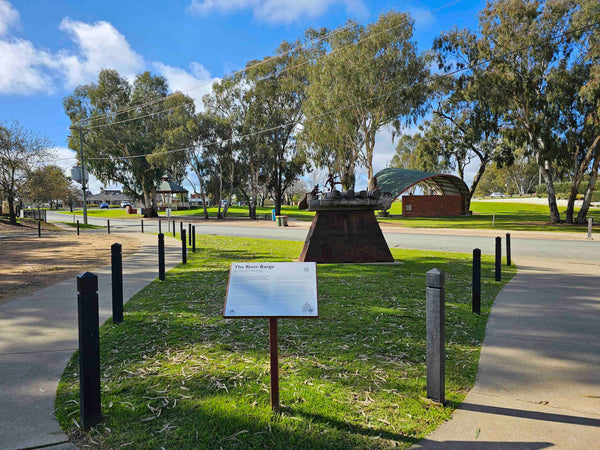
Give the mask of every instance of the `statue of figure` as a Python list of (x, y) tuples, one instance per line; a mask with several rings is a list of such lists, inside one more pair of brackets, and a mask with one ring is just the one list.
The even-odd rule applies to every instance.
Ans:
[(319, 192), (319, 184), (316, 184), (313, 188), (312, 192), (311, 190), (311, 195), (314, 197), (316, 197)]
[(330, 187), (330, 191), (334, 191), (335, 190), (335, 186), (336, 184), (340, 184), (341, 186), (341, 182), (337, 181), (336, 181), (335, 177), (336, 178), (335, 174), (331, 173), (330, 173), (327, 180), (325, 184), (325, 186), (329, 185)]

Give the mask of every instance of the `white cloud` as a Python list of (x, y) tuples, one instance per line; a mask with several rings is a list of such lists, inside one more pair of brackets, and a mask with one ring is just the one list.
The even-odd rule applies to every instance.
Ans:
[(144, 61), (140, 55), (133, 51), (124, 36), (113, 26), (109, 22), (102, 21), (89, 24), (64, 18), (59, 26), (60, 30), (67, 32), (78, 46), (78, 51), (75, 55), (65, 51), (59, 52), (56, 67), (66, 75), (65, 87), (73, 87), (96, 78), (99, 71), (107, 68), (114, 69), (124, 75), (131, 75), (143, 69)]
[(363, 15), (367, 10), (362, 0), (306, 0), (302, 1), (294, 0), (193, 0), (188, 7), (188, 11), (202, 15), (207, 15), (213, 12), (218, 12), (224, 14), (228, 14), (247, 9), (251, 9), (255, 17), (260, 20), (271, 23), (290, 23), (305, 18), (314, 18), (322, 15), (333, 6), (340, 5), (344, 7), (349, 13)]
[(18, 24), (19, 20), (19, 14), (17, 10), (11, 5), (11, 3), (5, 0), (0, 0), (0, 36), (4, 36), (12, 26)]
[(0, 93), (15, 94), (30, 94), (42, 91), (52, 91), (53, 87), (52, 77), (45, 69), (49, 64), (53, 64), (52, 59), (52, 55), (45, 51), (35, 48), (33, 44), (29, 41), (20, 39), (9, 39), (7, 40), (0, 40)]
[(184, 69), (167, 65), (160, 62), (154, 62), (152, 65), (156, 72), (167, 79), (171, 91), (179, 91), (193, 98), (195, 102), (197, 110), (203, 110), (202, 99), (203, 96), (211, 92), (212, 84), (220, 79), (211, 77), (210, 72), (203, 66), (195, 61), (191, 63), (189, 72)]

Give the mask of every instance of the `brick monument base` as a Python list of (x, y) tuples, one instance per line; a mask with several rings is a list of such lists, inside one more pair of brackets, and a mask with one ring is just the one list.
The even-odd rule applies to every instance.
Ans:
[(373, 209), (355, 210), (317, 210), (299, 258), (299, 262), (336, 263), (346, 263), (394, 262), (394, 260), (377, 221)]

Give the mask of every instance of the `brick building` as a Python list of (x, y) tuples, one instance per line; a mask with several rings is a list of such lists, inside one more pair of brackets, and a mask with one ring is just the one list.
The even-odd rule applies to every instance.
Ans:
[[(407, 217), (448, 217), (465, 215), (469, 214), (470, 195), (468, 187), (462, 179), (453, 175), (441, 174), (394, 168), (387, 168), (379, 171), (376, 175), (378, 187), (384, 192), (390, 192), (395, 200), (402, 195), (402, 216)], [(403, 195), (417, 185), (422, 185), (435, 195)]]

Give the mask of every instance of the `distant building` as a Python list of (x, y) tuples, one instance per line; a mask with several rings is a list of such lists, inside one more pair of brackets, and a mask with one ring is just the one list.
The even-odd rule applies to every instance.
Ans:
[(87, 204), (99, 204), (105, 202), (111, 205), (119, 205), (123, 201), (130, 201), (133, 205), (133, 202), (127, 195), (123, 194), (121, 190), (106, 190), (102, 188), (100, 193), (87, 196)]

